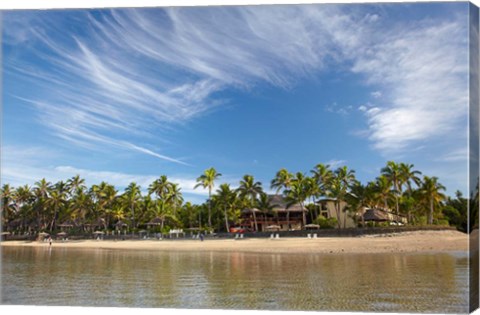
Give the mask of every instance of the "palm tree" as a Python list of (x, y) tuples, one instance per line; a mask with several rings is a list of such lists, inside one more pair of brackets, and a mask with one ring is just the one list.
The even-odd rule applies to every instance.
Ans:
[(240, 182), (240, 186), (236, 189), (240, 197), (245, 199), (252, 210), (253, 214), (254, 221), (255, 231), (258, 231), (258, 227), (256, 217), (255, 210), (254, 208), (256, 204), (256, 200), (258, 195), (263, 192), (262, 186), (260, 182), (255, 182), (254, 177), (250, 175), (244, 175), (243, 179)]
[[(268, 195), (265, 193), (261, 193), (259, 198), (257, 201), (257, 207), (264, 215), (264, 222), (265, 228), (267, 225), (267, 215), (274, 212), (273, 209), (279, 205), (275, 204), (272, 204), (270, 199)], [(278, 213), (276, 214), (277, 222), (278, 224)]]
[(1, 198), (2, 221), (2, 224), (8, 224), (10, 218), (13, 213), (12, 212), (12, 207), (11, 203), (14, 198), (14, 191), (10, 186), (9, 184), (4, 184), (6, 185), (3, 185), (0, 192)]
[(306, 178), (303, 173), (298, 172), (292, 181), (289, 189), (285, 190), (284, 195), (285, 193), (287, 204), (287, 226), (289, 226), (289, 207), (294, 204), (300, 204), (301, 209), (302, 213), (302, 218), (303, 228), (306, 224), (306, 214), (304, 210), (304, 203), (308, 196), (308, 188), (307, 186), (308, 182)]
[(106, 226), (109, 226), (110, 219), (112, 211), (112, 207), (117, 198), (117, 194), (118, 192), (113, 185), (111, 185), (103, 181), (99, 186), (100, 191), (99, 192), (99, 201), (98, 199), (100, 212), (104, 217), (106, 221)]
[(86, 188), (85, 184), (85, 180), (79, 177), (81, 176), (77, 175), (67, 180), (67, 187), (71, 196), (73, 196), (77, 191), (78, 189), (83, 190)]
[(429, 206), (428, 220), (427, 223), (429, 224), (433, 224), (433, 217), (435, 206), (439, 206), (440, 202), (446, 199), (446, 196), (440, 191), (445, 191), (446, 188), (438, 182), (438, 177), (432, 177), (424, 176), (422, 185), (420, 188), (420, 193), (424, 200), (428, 202)]
[(138, 185), (134, 182), (133, 182), (129, 184), (129, 185), (125, 190), (124, 196), (125, 200), (129, 205), (131, 209), (132, 217), (132, 227), (134, 230), (136, 226), (135, 219), (135, 208), (136, 204), (140, 201), (141, 197), (141, 189), (139, 185)]
[(357, 213), (360, 211), (361, 215), (362, 224), (363, 228), (365, 225), (363, 209), (367, 208), (372, 206), (372, 196), (373, 192), (372, 185), (368, 185), (364, 186), (358, 180), (351, 188), (350, 192), (347, 196), (347, 202), (351, 211)]
[(400, 189), (401, 191), (401, 187), (404, 183), (407, 187), (407, 191), (411, 192), (412, 190), (412, 182), (416, 184), (417, 187), (419, 187), (421, 183), (421, 179), (417, 176), (422, 174), (421, 173), (421, 172), (417, 170), (413, 170), (414, 166), (413, 164), (400, 163), (399, 167), (400, 171), (400, 176), (399, 174), (400, 182)]
[(414, 165), (412, 164), (400, 163), (400, 194), (402, 194), (402, 185), (406, 185), (407, 189), (407, 195), (404, 199), (403, 205), (407, 214), (408, 222), (411, 222), (411, 207), (413, 203), (412, 192), (412, 182), (419, 188), (421, 184), (421, 180), (418, 176), (422, 172), (413, 169)]
[(377, 178), (377, 179), (375, 183), (375, 192), (380, 200), (382, 200), (384, 204), (384, 208), (386, 212), (389, 207), (388, 206), (388, 201), (391, 197), (392, 196), (392, 192), (390, 183), (389, 179), (386, 176), (382, 175)]
[(117, 222), (125, 219), (125, 215), (124, 208), (120, 203), (113, 204), (111, 214), (113, 219)]
[(154, 219), (160, 219), (161, 223), (161, 230), (163, 231), (165, 224), (165, 220), (169, 219), (177, 223), (178, 219), (173, 214), (171, 205), (164, 200), (160, 199), (156, 201), (155, 206), (151, 208), (151, 212), (154, 217)]
[(75, 220), (80, 219), (81, 223), (84, 224), (90, 211), (93, 207), (93, 201), (90, 194), (85, 193), (83, 190), (79, 189), (76, 194), (73, 198), (71, 204), (71, 219), (75, 221)]
[(180, 212), (184, 215), (181, 216), (187, 221), (183, 221), (186, 226), (187, 224), (189, 228), (193, 228), (193, 222), (197, 221), (196, 216), (197, 218), (197, 212), (199, 207), (197, 205), (193, 205), (191, 202), (187, 202), (182, 206), (182, 211)]
[(204, 171), (204, 174), (197, 178), (197, 183), (194, 187), (194, 189), (201, 186), (204, 188), (208, 188), (209, 195), (208, 214), (208, 220), (209, 228), (213, 227), (212, 226), (211, 219), (211, 192), (214, 186), (214, 184), (215, 180), (221, 176), (222, 174), (218, 173), (212, 166), (211, 168)]
[(227, 233), (230, 231), (229, 226), (228, 216), (228, 212), (227, 210), (233, 206), (236, 201), (236, 195), (234, 191), (232, 191), (229, 184), (224, 183), (219, 186), (216, 197), (218, 204), (223, 208), (225, 223), (225, 225)]
[[(354, 173), (354, 170), (349, 170), (345, 165), (335, 170), (333, 178), (329, 181), (328, 186), (326, 191), (328, 196), (335, 199), (335, 208), (338, 219), (339, 217), (340, 219), (342, 210), (341, 208), (341, 204), (345, 199), (350, 190), (350, 188), (354, 185), (356, 181)], [(341, 221), (339, 218), (338, 223), (338, 227), (341, 228)], [(346, 214), (344, 220), (344, 228), (346, 225)]]
[(21, 215), (22, 223), (22, 228), (26, 223), (28, 211), (22, 211), (26, 208), (32, 205), (32, 204), (35, 199), (35, 197), (30, 186), (26, 185), (17, 188), (14, 193), (15, 205), (17, 214)]
[(384, 175), (389, 181), (393, 186), (393, 194), (395, 198), (396, 214), (399, 215), (399, 196), (401, 193), (399, 186), (399, 184), (401, 180), (401, 170), (400, 165), (392, 161), (388, 161), (386, 167), (385, 167), (381, 169), (382, 175)]
[(36, 198), (36, 204), (35, 206), (37, 214), (37, 222), (38, 228), (43, 229), (44, 227), (44, 221), (45, 216), (46, 206), (45, 204), (48, 197), (49, 192), (51, 188), (51, 183), (47, 182), (45, 178), (44, 178), (39, 181), (35, 183), (34, 193)]
[(277, 189), (276, 192), (278, 194), (280, 190), (289, 188), (292, 180), (294, 176), (285, 169), (283, 167), (281, 170), (276, 173), (275, 177), (271, 182), (271, 188), (273, 189)]
[(315, 199), (324, 194), (323, 187), (317, 184), (317, 180), (313, 177), (306, 177), (304, 187), (306, 195), (310, 200), (310, 207), (307, 207), (310, 212), (312, 222), (318, 215), (317, 211), (317, 207), (315, 204)]
[(334, 176), (334, 175), (328, 164), (327, 165), (320, 163), (315, 166), (315, 168), (310, 172), (313, 173), (313, 177), (318, 185), (321, 192), (324, 192), (326, 187), (327, 187), (329, 182), (331, 181)]
[(182, 206), (183, 200), (184, 200), (181, 191), (181, 189), (178, 184), (174, 183), (171, 183), (169, 188), (170, 188), (168, 195), (168, 201), (172, 202), (173, 208), (173, 215), (176, 216), (177, 208)]
[(52, 208), (54, 212), (53, 211), (52, 219), (50, 225), (50, 231), (53, 231), (55, 226), (59, 209), (66, 204), (66, 191), (58, 190), (53, 188), (50, 192), (48, 199), (46, 201), (46, 206)]
[(149, 194), (155, 193), (159, 199), (166, 199), (171, 190), (171, 187), (172, 183), (168, 181), (168, 179), (166, 175), (162, 175), (159, 179), (155, 180), (149, 187)]

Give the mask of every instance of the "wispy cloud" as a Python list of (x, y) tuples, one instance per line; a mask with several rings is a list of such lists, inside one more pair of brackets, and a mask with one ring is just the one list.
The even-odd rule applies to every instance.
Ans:
[(324, 163), (325, 165), (329, 165), (331, 169), (334, 169), (345, 165), (347, 161), (345, 160), (332, 159)]
[[(59, 152), (46, 151), (40, 147), (6, 146), (2, 148), (2, 179), (4, 183), (8, 183), (15, 187), (26, 184), (31, 185), (43, 178), (53, 183), (60, 181), (65, 181), (74, 176), (79, 175), (84, 178), (88, 186), (104, 181), (114, 185), (121, 191), (132, 182), (135, 182), (141, 186), (143, 191), (147, 192), (149, 185), (159, 177), (155, 175), (127, 174), (129, 173), (85, 169), (67, 165), (45, 165), (43, 161), (39, 161), (38, 157), (42, 156), (47, 159), (54, 159), (62, 156)], [(169, 176), (170, 181), (179, 185), (183, 193), (204, 196), (208, 196), (208, 190), (199, 187), (195, 189), (196, 181), (196, 177), (184, 176)]]
[[(181, 159), (168, 156), (157, 143), (141, 145), (146, 140), (167, 138), (165, 131), (195, 119), (222, 105), (225, 101), (215, 95), (228, 88), (248, 90), (263, 82), (286, 90), (294, 86), (298, 81), (333, 67), (363, 76), (375, 102), (374, 106), (361, 108), (368, 123), (368, 136), (375, 148), (383, 152), (405, 150), (417, 142), (456, 132), (466, 116), (467, 88), (466, 22), (454, 16), (442, 21), (433, 19), (390, 26), (379, 14), (359, 9), (348, 10), (346, 6), (300, 6), (263, 6), (196, 8), (142, 9), (64, 12), (8, 12), (5, 16), (4, 27), (6, 43), (16, 53), (5, 53), (4, 60), (6, 74), (33, 81), (42, 91), (33, 96), (17, 95), (25, 99), (34, 98), (31, 102), (41, 110), (37, 111), (39, 118), (54, 134), (67, 141), (90, 148), (109, 146), (146, 154), (172, 163), (185, 164)], [(81, 22), (82, 31), (64, 31), (66, 20), (73, 28)], [(337, 109), (345, 115), (347, 109)]]
[[(370, 84), (382, 84), (387, 94), (382, 99), (382, 104), (365, 111), (370, 131), (370, 138), (378, 150), (395, 151), (408, 149), (409, 145), (420, 141), (454, 133), (462, 132), (467, 113), (468, 96), (467, 91), (467, 70), (466, 25), (460, 21), (435, 24), (429, 23), (387, 33), (382, 41), (372, 44), (370, 52), (358, 57), (352, 70), (365, 75)], [(462, 134), (458, 134), (461, 140), (467, 140)]]

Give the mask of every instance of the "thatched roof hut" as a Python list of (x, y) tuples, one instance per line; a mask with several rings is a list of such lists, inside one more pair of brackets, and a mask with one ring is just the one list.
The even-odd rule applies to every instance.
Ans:
[(388, 221), (388, 215), (384, 210), (378, 209), (367, 209), (363, 215), (364, 221), (368, 221), (383, 222)]
[[(288, 203), (282, 195), (277, 194), (275, 195), (268, 195), (269, 204), (274, 206), (272, 209), (273, 212), (287, 212), (287, 211), (291, 213), (294, 212), (307, 212), (308, 210), (304, 208), (303, 211), (301, 205), (298, 203), (291, 204), (288, 208)], [(254, 209), (246, 209), (242, 210), (242, 213), (246, 214), (255, 212), (256, 214), (262, 212), (262, 211), (256, 208), (252, 208)]]
[(308, 211), (306, 209), (302, 209), (301, 205), (299, 203), (295, 203), (291, 205), (288, 207), (288, 203), (287, 202), (283, 196), (278, 194), (274, 194), (276, 195), (268, 195), (269, 202), (271, 205), (275, 205), (272, 210), (275, 212), (288, 212), (286, 211), (293, 212), (304, 212)]
[(105, 219), (101, 218), (98, 218), (98, 219), (90, 223), (83, 224), (86, 226), (93, 227), (106, 227), (106, 223)]
[(124, 222), (120, 220), (114, 225), (117, 229), (119, 229), (123, 228), (128, 227), (128, 226), (129, 225)]
[(242, 213), (245, 214), (251, 213), (255, 212), (256, 214), (262, 212), (259, 209), (255, 208), (246, 208), (242, 210)]

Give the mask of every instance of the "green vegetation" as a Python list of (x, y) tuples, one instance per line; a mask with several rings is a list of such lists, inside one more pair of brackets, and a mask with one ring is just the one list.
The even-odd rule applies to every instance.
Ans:
[[(254, 224), (257, 231), (257, 213), (273, 215), (278, 219), (274, 205), (270, 203), (262, 184), (247, 174), (240, 180), (237, 189), (232, 189), (229, 184), (222, 183), (215, 192), (215, 184), (222, 175), (211, 167), (198, 177), (196, 187), (208, 189), (209, 198), (204, 204), (196, 205), (184, 201), (180, 186), (168, 180), (166, 175), (161, 176), (149, 186), (147, 194), (142, 194), (142, 187), (133, 182), (122, 192), (117, 191), (114, 186), (104, 182), (87, 188), (84, 180), (78, 176), (53, 184), (42, 178), (31, 187), (26, 185), (15, 188), (6, 183), (1, 190), (2, 228), (6, 231), (57, 231), (67, 223), (79, 232), (96, 229), (106, 230), (125, 229), (136, 231), (148, 227), (156, 231), (167, 231), (174, 228), (226, 231), (240, 223), (242, 209), (253, 209)], [(325, 196), (334, 201), (337, 219), (343, 211), (361, 226), (369, 226), (358, 213), (363, 207), (393, 209), (394, 213), (406, 216), (410, 225), (447, 225), (454, 226), (463, 231), (467, 230), (468, 200), (458, 191), (454, 198), (445, 196), (445, 187), (439, 183), (436, 177), (422, 176), (411, 164), (397, 163), (389, 161), (375, 180), (364, 185), (355, 178), (355, 171), (344, 166), (333, 170), (328, 165), (320, 164), (316, 165), (309, 176), (301, 172), (291, 173), (282, 168), (270, 182), (271, 188), (284, 196), (288, 205), (298, 204), (304, 209), (303, 224), (314, 223), (324, 228), (342, 227), (346, 224), (335, 218), (326, 218), (322, 216), (315, 201)], [(478, 205), (478, 190), (471, 203)], [(470, 225), (478, 225), (478, 218), (474, 217)], [(290, 214), (287, 207), (287, 222)]]

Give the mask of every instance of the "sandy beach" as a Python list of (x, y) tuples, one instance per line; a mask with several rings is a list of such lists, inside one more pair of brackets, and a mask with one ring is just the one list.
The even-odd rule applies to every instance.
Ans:
[[(406, 232), (397, 234), (375, 235), (356, 237), (322, 238), (313, 239), (301, 238), (261, 239), (251, 238), (237, 240), (231, 239), (207, 239), (203, 241), (187, 239), (173, 240), (148, 240), (118, 241), (108, 240), (54, 241), (52, 247), (96, 249), (152, 250), (161, 251), (205, 251), (271, 253), (326, 253), (331, 254), (354, 253), (399, 253), (463, 251), (468, 251), (468, 236), (462, 232), (451, 231), (426, 231)], [(23, 246), (48, 247), (49, 243), (41, 242), (11, 241), (3, 241), (0, 246)]]

